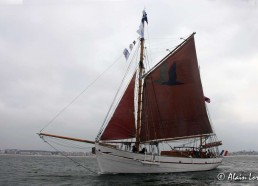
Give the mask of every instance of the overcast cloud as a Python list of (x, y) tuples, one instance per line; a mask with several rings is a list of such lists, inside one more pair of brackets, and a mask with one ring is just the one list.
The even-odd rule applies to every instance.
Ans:
[(258, 39), (257, 35), (258, 27), (258, 6), (256, 0), (222, 1), (210, 0), (184, 1), (79, 1), (44, 0), (32, 1), (0, 0), (0, 149), (10, 148), (29, 149), (49, 149), (35, 134), (76, 96), (117, 59), (118, 61), (107, 73), (45, 130), (49, 132), (94, 140), (104, 118), (126, 66), (126, 62), (122, 55), (123, 49), (138, 37), (136, 31), (139, 25), (144, 6), (148, 15), (149, 23), (146, 36), (147, 42), (147, 50), (151, 50), (151, 60), (154, 65), (162, 56), (168, 53), (165, 49), (171, 49), (177, 44), (181, 42), (180, 37), (186, 37), (193, 32), (197, 32), (195, 37), (197, 52), (205, 95), (210, 98), (209, 111), (212, 119), (213, 127), (219, 139), (223, 141), (222, 148), (231, 151), (242, 150), (258, 150), (258, 116), (257, 112), (258, 94)]

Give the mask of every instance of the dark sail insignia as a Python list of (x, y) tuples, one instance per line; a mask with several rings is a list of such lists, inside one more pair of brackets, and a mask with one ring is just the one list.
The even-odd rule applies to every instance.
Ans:
[(177, 81), (177, 76), (176, 67), (176, 63), (173, 63), (173, 64), (170, 68), (168, 72), (168, 80), (164, 82), (160, 83), (163, 85), (167, 85), (171, 86), (183, 84), (182, 82)]

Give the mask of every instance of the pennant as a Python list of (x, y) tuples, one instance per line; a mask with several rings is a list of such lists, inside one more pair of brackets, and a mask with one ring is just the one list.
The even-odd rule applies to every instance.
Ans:
[(137, 31), (138, 35), (139, 33), (140, 38), (144, 38), (144, 22), (145, 20), (147, 24), (148, 23), (147, 14), (144, 9), (143, 12), (143, 16), (141, 22), (141, 23), (138, 30)]
[(210, 103), (211, 102), (210, 98), (204, 96), (204, 98), (205, 102)]
[(134, 45), (132, 44), (130, 44), (129, 46), (130, 52), (132, 50)]
[(147, 12), (146, 14), (145, 10), (143, 10), (143, 16), (141, 21), (144, 25), (144, 22), (145, 20), (148, 25)]
[(144, 38), (144, 25), (145, 24), (141, 23), (138, 30), (137, 31), (138, 35), (139, 33), (140, 38)]
[(128, 50), (125, 48), (123, 52), (123, 53), (125, 57), (127, 61), (128, 59), (130, 54)]

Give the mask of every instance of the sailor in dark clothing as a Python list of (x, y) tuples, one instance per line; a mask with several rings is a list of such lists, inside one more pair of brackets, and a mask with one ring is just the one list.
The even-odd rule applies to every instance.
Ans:
[(144, 147), (139, 153), (145, 154), (143, 153), (147, 152), (147, 149)]
[(137, 152), (137, 149), (135, 145), (134, 145), (132, 150), (133, 152)]

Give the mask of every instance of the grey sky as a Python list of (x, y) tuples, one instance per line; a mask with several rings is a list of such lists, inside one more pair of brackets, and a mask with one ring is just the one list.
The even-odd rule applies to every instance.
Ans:
[(209, 108), (214, 128), (219, 139), (223, 140), (223, 148), (232, 151), (244, 149), (249, 150), (258, 150), (257, 136), (258, 132), (258, 116), (257, 112), (258, 94), (258, 40), (257, 36), (258, 25), (257, 21), (258, 13), (257, 2), (253, 0), (231, 1), (168, 1), (96, 1), (31, 1), (14, 1), (0, 0), (0, 145), (0, 149), (10, 148), (31, 149), (45, 149), (49, 148), (35, 135), (38, 131), (101, 73), (117, 59), (120, 60), (103, 77), (52, 124), (45, 130), (54, 133), (89, 139), (94, 139), (103, 121), (122, 74), (126, 63), (122, 55), (123, 49), (138, 37), (136, 31), (139, 25), (142, 11), (145, 6), (148, 15), (149, 23), (146, 35), (147, 43), (147, 49), (152, 51), (151, 55), (153, 64), (163, 55), (167, 54), (166, 48), (172, 48), (177, 44), (181, 42), (180, 37), (184, 37), (195, 31), (197, 53), (205, 95), (211, 99)]

